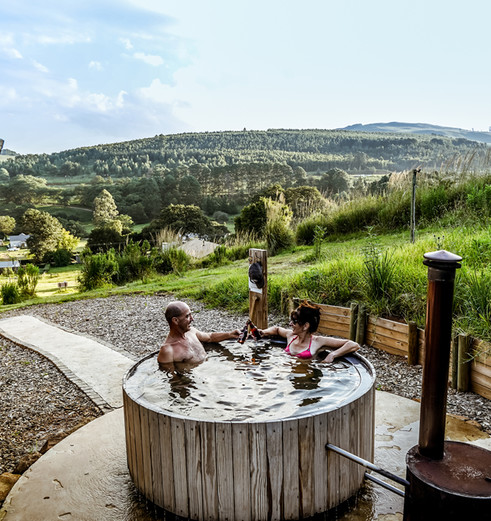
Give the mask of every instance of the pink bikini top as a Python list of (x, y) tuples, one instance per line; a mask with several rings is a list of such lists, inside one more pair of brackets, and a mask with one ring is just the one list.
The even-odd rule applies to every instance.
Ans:
[(310, 351), (312, 340), (312, 335), (309, 343), (309, 347), (305, 350), (299, 353), (291, 353), (289, 348), (292, 342), (298, 338), (298, 336), (295, 336), (290, 342), (285, 349), (285, 352), (292, 355), (293, 356), (304, 359), (312, 358), (312, 355)]

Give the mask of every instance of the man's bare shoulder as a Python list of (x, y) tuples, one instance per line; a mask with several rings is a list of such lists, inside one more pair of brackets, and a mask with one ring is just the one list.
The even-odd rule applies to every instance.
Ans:
[(206, 356), (205, 351), (197, 336), (197, 329), (192, 328), (182, 336), (177, 336), (169, 335), (164, 342), (159, 353), (158, 360), (160, 363), (183, 362), (191, 362), (202, 361)]
[(170, 363), (174, 362), (174, 352), (173, 345), (172, 341), (168, 341), (168, 339), (167, 338), (162, 346), (161, 346), (157, 359), (159, 363)]

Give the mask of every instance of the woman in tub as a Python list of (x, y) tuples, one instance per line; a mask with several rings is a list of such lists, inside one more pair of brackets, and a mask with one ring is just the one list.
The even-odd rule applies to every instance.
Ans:
[(290, 329), (274, 326), (260, 331), (261, 335), (266, 336), (280, 336), (287, 339), (287, 346), (285, 350), (288, 354), (303, 359), (308, 359), (317, 358), (320, 353), (328, 350), (329, 352), (324, 360), (327, 364), (333, 362), (335, 358), (357, 351), (360, 347), (358, 343), (350, 340), (314, 335), (318, 328), (320, 320), (320, 311), (318, 307), (304, 301), (296, 310), (291, 313), (290, 320)]

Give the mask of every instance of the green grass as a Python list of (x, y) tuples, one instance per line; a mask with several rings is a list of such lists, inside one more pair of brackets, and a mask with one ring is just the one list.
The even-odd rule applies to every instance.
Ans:
[(38, 207), (39, 210), (47, 212), (56, 217), (60, 214), (64, 217), (68, 219), (80, 222), (83, 225), (90, 224), (92, 221), (93, 214), (92, 210), (79, 207), (63, 206), (51, 205), (53, 206), (42, 206)]
[[(463, 212), (446, 213), (439, 221), (416, 230), (416, 242), (411, 245), (409, 230), (376, 234), (376, 248), (385, 257), (390, 277), (384, 272), (378, 272), (372, 281), (367, 273), (367, 248), (374, 239), (372, 232), (357, 230), (353, 233), (329, 235), (314, 255), (312, 246), (296, 246), (268, 258), (268, 304), (271, 311), (284, 312), (287, 298), (307, 298), (320, 303), (349, 307), (351, 302), (360, 302), (368, 307), (369, 312), (378, 316), (398, 317), (413, 321), (424, 328), (426, 305), (427, 279), (427, 267), (423, 265), (424, 253), (444, 249), (463, 256), (462, 268), (458, 272), (455, 296), (455, 330), (469, 333), (485, 340), (491, 340), (491, 329), (489, 325), (491, 310), (489, 285), (491, 280), (491, 222), (476, 219)], [(0, 307), (0, 311), (45, 302), (55, 302), (84, 298), (94, 298), (117, 294), (169, 292), (179, 297), (199, 299), (208, 306), (243, 312), (248, 310), (248, 259), (231, 260), (238, 257), (227, 257), (226, 264), (216, 267), (211, 263), (195, 262), (194, 267), (181, 275), (151, 276), (144, 283), (140, 281), (79, 294), (77, 284), (79, 266), (53, 270), (43, 275), (36, 291), (37, 297), (21, 304)], [(386, 289), (380, 293), (376, 291), (379, 280), (383, 280)], [(57, 283), (67, 280), (68, 290), (60, 290)]]

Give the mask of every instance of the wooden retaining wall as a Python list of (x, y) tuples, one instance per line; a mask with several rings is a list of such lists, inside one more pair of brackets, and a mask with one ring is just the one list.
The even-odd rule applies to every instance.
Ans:
[[(424, 330), (416, 327), (412, 324), (403, 323), (366, 315), (364, 328), (353, 327), (353, 322), (357, 321), (360, 315), (358, 307), (348, 308), (318, 304), (321, 310), (321, 319), (318, 331), (322, 334), (350, 338), (368, 346), (383, 350), (391, 354), (407, 357), (411, 364), (423, 364), (424, 358)], [(469, 372), (468, 388), (458, 390), (468, 390), (491, 400), (491, 345), (477, 339), (469, 338), (469, 354), (463, 358), (460, 369)], [(457, 382), (459, 369), (457, 357), (454, 350), (451, 351), (449, 376), (453, 387), (457, 389)], [(352, 336), (355, 330), (364, 333), (362, 338)], [(485, 353), (473, 358), (471, 354), (475, 352)], [(470, 369), (466, 365), (470, 363)]]

